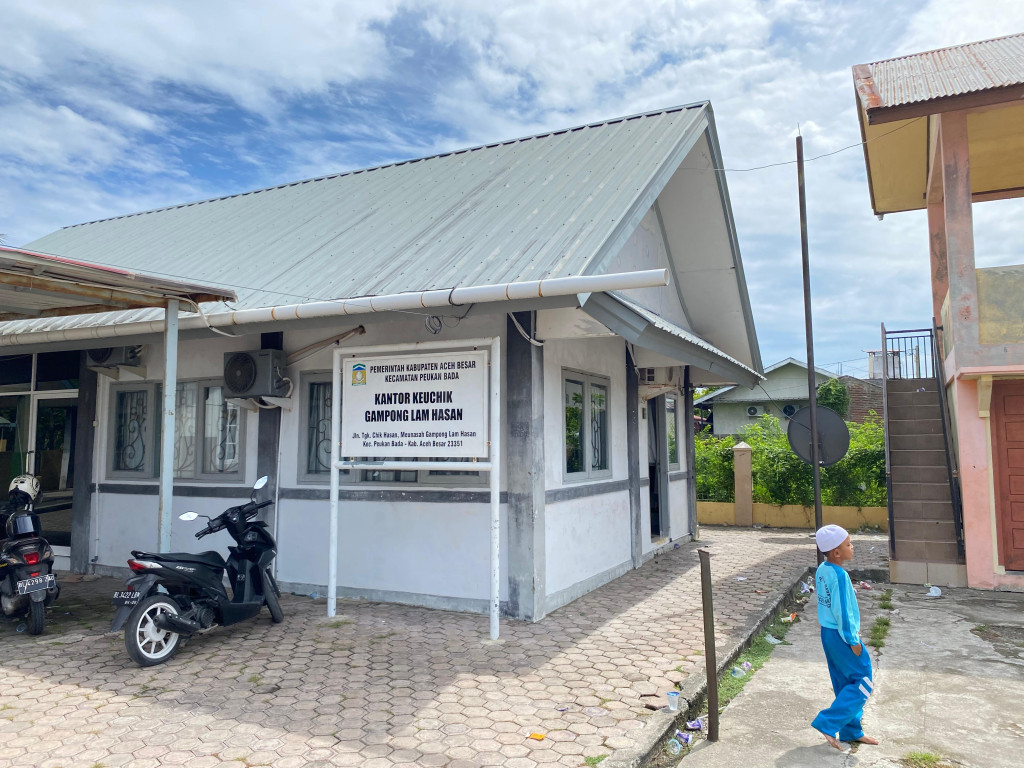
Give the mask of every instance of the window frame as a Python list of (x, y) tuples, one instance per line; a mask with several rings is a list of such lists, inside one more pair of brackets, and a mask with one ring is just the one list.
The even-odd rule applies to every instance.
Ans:
[[(357, 485), (378, 488), (404, 488), (424, 487), (441, 488), (454, 486), (464, 488), (487, 488), (488, 481), (486, 470), (464, 475), (431, 475), (431, 470), (401, 470), (417, 472), (416, 479), (411, 481), (379, 480), (365, 479), (362, 474), (368, 470), (341, 470), (339, 479), (341, 484), (347, 486)], [(332, 383), (332, 374), (330, 370), (314, 370), (300, 372), (300, 415), (297, 429), (299, 445), (299, 462), (296, 468), (296, 480), (301, 485), (324, 485), (330, 483), (330, 471), (313, 473), (308, 471), (309, 448), (308, 441), (309, 427), (310, 385), (316, 383)]]
[[(611, 379), (607, 376), (589, 373), (570, 368), (562, 368), (561, 373), (560, 402), (561, 448), (562, 459), (561, 464), (563, 482), (567, 483), (588, 482), (612, 477), (614, 468), (612, 449), (613, 445), (611, 412), (612, 396)], [(606, 394), (607, 431), (605, 442), (608, 460), (606, 469), (593, 470), (592, 440), (583, 439), (583, 472), (568, 472), (566, 451), (567, 423), (565, 402), (567, 381), (583, 382), (583, 408), (582, 421), (585, 426), (591, 424), (592, 384), (604, 387)], [(589, 437), (589, 430), (584, 430), (584, 435)]]
[[(152, 480), (156, 475), (155, 459), (157, 439), (157, 431), (154, 424), (151, 420), (157, 398), (157, 385), (153, 382), (112, 383), (109, 391), (108, 420), (108, 449), (107, 453), (108, 467), (107, 476), (112, 480)], [(143, 449), (145, 453), (142, 470), (117, 470), (118, 394), (126, 392), (145, 392), (147, 400), (147, 421), (143, 429)]]
[[(111, 480), (151, 480), (159, 478), (159, 457), (162, 446), (162, 384), (158, 382), (120, 382), (111, 384), (109, 393), (108, 440), (108, 466), (107, 477)], [(196, 385), (195, 423), (192, 437), (196, 447), (192, 474), (187, 476), (174, 476), (173, 483), (181, 485), (243, 482), (246, 476), (246, 435), (249, 410), (239, 407), (237, 447), (238, 455), (238, 465), (235, 471), (213, 473), (205, 471), (206, 449), (205, 431), (206, 419), (206, 388), (220, 387), (225, 401), (229, 399), (225, 396), (223, 379), (214, 378), (178, 380), (175, 386)], [(144, 430), (143, 442), (144, 450), (148, 452), (144, 469), (138, 472), (116, 469), (117, 398), (120, 392), (146, 391), (147, 397), (147, 424)]]
[[(664, 400), (667, 458), (669, 471), (677, 471), (681, 469), (683, 459), (682, 442), (680, 438), (680, 408), (682, 400), (679, 394), (675, 392), (665, 393)], [(671, 417), (674, 421), (673, 425), (676, 443), (676, 457), (673, 463), (671, 456), (671, 446), (669, 440), (669, 421)], [(674, 401), (674, 409), (669, 409), (669, 400)]]

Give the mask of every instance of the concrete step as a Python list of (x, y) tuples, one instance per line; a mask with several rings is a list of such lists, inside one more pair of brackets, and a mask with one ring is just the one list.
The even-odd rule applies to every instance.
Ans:
[(916, 520), (930, 520), (952, 522), (953, 518), (953, 508), (950, 500), (934, 500), (900, 499), (894, 495), (893, 502), (893, 518), (911, 521)]
[(956, 532), (952, 520), (906, 520), (894, 519), (893, 526), (894, 535), (898, 548), (900, 541), (924, 541), (938, 543), (956, 543)]
[(887, 429), (891, 440), (893, 436), (902, 435), (943, 435), (943, 427), (941, 418), (921, 419), (893, 419), (891, 413)]
[(898, 393), (915, 393), (922, 388), (929, 392), (937, 392), (937, 385), (934, 378), (912, 378), (908, 379), (888, 379), (886, 383), (886, 390), (887, 394)]
[(948, 483), (909, 483), (892, 483), (893, 501), (950, 501), (950, 493)]
[(891, 412), (893, 408), (899, 408), (908, 406), (931, 405), (939, 405), (938, 393), (933, 391), (917, 391), (913, 392), (890, 392), (887, 396), (887, 405)]
[(896, 466), (891, 464), (891, 477), (893, 483), (923, 483), (948, 484), (948, 473), (945, 463), (940, 467)]
[(946, 467), (946, 453), (944, 449), (932, 450), (896, 450), (890, 447), (890, 467)]
[(919, 450), (932, 451), (941, 451), (945, 455), (945, 440), (943, 434), (926, 434), (896, 435), (890, 434), (890, 451), (915, 451)]
[(919, 540), (896, 540), (895, 546), (896, 554), (896, 559), (921, 561), (929, 563), (955, 563), (959, 562), (958, 548), (955, 542), (939, 542)]
[(895, 405), (890, 403), (888, 409), (888, 416), (890, 420), (905, 420), (938, 419), (942, 418), (941, 410), (937, 402), (930, 403)]

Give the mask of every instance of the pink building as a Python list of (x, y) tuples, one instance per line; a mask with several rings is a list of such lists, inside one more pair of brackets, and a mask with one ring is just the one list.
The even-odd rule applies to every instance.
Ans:
[[(935, 332), (925, 329), (937, 352), (925, 368), (937, 373), (936, 402), (926, 402), (927, 386), (892, 381), (902, 377), (898, 362), (888, 373), (887, 451), (890, 458), (893, 581), (960, 585), (991, 589), (1024, 590), (1024, 265), (976, 269), (972, 213), (973, 203), (1024, 196), (1024, 35), (1016, 35), (855, 66), (853, 72), (873, 210), (877, 215), (927, 209)], [(948, 462), (946, 498), (939, 498), (942, 482), (926, 483), (923, 476)], [(933, 427), (915, 426), (915, 420), (938, 414)], [(889, 338), (886, 347), (900, 355), (899, 342)], [(928, 455), (942, 459), (930, 469)], [(937, 439), (938, 425), (946, 440)]]

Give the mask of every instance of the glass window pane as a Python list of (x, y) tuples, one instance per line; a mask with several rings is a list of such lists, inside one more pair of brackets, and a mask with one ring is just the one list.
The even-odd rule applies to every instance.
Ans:
[(176, 386), (174, 452), (174, 467), (173, 478), (195, 478), (196, 465), (197, 413), (198, 386), (197, 382), (182, 382)]
[(204, 415), (203, 473), (210, 474), (237, 473), (239, 469), (240, 449), (240, 410), (238, 406), (225, 401), (221, 386), (205, 387), (204, 402)]
[[(418, 472), (414, 470), (362, 470), (361, 477), (363, 481), (372, 482), (395, 483), (402, 483), (407, 482), (416, 483)], [(386, 461), (409, 460), (408, 457), (390, 457), (379, 460)]]
[[(7, 488), (10, 481), (14, 477), (26, 471), (26, 459), (29, 451), (28, 440), (28, 428), (30, 397), (26, 395), (18, 396), (0, 396), (0, 485), (0, 492)], [(0, 359), (0, 367), (4, 361)], [(0, 531), (0, 537), (4, 532)]]
[(117, 391), (115, 401), (115, 431), (113, 471), (145, 473), (146, 469), (146, 452), (145, 439), (147, 434), (148, 400), (148, 390), (136, 390), (132, 391)]
[(585, 471), (583, 452), (583, 423), (584, 385), (582, 381), (566, 379), (564, 383), (565, 413), (565, 449), (566, 453), (565, 466), (566, 473), (577, 473)]
[(331, 453), (331, 406), (332, 384), (328, 382), (310, 382), (308, 392), (307, 448), (306, 469), (307, 474), (329, 474)]
[(591, 461), (591, 469), (596, 471), (609, 469), (608, 442), (608, 417), (607, 386), (593, 383), (590, 386)]
[(670, 397), (666, 397), (666, 427), (668, 442), (668, 456), (670, 465), (678, 465), (679, 461), (679, 456), (677, 440), (677, 402), (675, 398)]
[(40, 353), (37, 360), (36, 381), (36, 389), (41, 391), (65, 389), (77, 389), (79, 385), (79, 373), (80, 351), (68, 351), (66, 352)]
[(0, 357), (0, 392), (29, 391), (31, 387), (32, 355), (28, 354)]

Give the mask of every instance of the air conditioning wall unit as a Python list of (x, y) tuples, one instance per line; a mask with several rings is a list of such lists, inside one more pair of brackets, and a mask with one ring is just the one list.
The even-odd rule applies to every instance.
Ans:
[(141, 365), (141, 347), (135, 346), (125, 346), (123, 347), (115, 347), (92, 349), (87, 350), (87, 366), (91, 368), (114, 368), (120, 366), (129, 366), (133, 367)]
[(800, 407), (796, 405), (791, 403), (787, 404), (783, 408), (783, 413), (787, 418), (791, 418), (796, 412)]
[(747, 416), (752, 418), (759, 417), (765, 413), (765, 407), (762, 405), (749, 405), (746, 409)]
[(673, 383), (674, 373), (674, 369), (670, 367), (650, 367), (646, 368), (639, 368), (639, 385), (669, 385)]
[(242, 398), (271, 397), (287, 397), (292, 387), (286, 376), (287, 355), (281, 350), (264, 349), (248, 351), (225, 353), (223, 372), (226, 393), (229, 397)]

